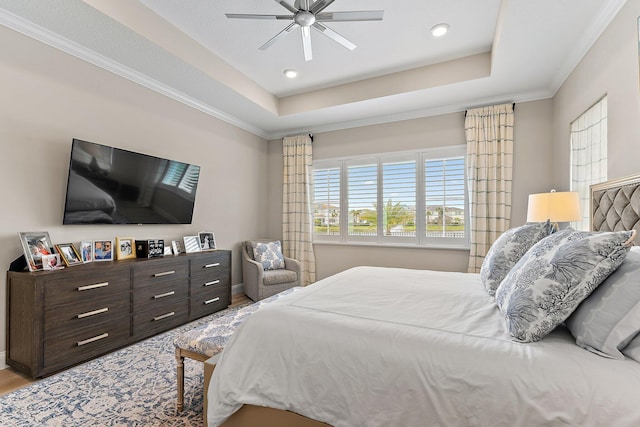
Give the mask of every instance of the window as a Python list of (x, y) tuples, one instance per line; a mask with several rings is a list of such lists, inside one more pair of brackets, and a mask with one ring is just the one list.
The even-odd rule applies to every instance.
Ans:
[(314, 218), (314, 241), (358, 242), (362, 243), (455, 246), (462, 247), (468, 245), (468, 232), (465, 227), (468, 215), (465, 173), (465, 146), (455, 146), (436, 149), (318, 161), (314, 162), (313, 212)]
[(579, 192), (582, 221), (571, 223), (572, 227), (578, 230), (589, 230), (590, 224), (590, 185), (602, 182), (607, 180), (607, 97), (605, 96), (571, 123), (571, 181), (570, 185), (571, 191)]

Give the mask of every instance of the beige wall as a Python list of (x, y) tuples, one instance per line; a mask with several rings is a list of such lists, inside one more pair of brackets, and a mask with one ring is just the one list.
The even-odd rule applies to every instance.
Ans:
[(554, 98), (553, 140), (554, 144), (553, 173), (553, 181), (558, 188), (569, 189), (569, 171), (570, 151), (569, 136), (570, 123), (604, 95), (608, 95), (608, 178), (612, 179), (639, 173), (640, 145), (640, 105), (638, 55), (638, 24), (637, 20), (640, 15), (640, 0), (629, 0), (616, 17), (564, 83)]
[[(0, 175), (3, 203), (0, 212), (0, 261), (5, 268), (22, 253), (17, 233), (21, 231), (48, 231), (53, 243), (76, 242), (83, 240), (111, 239), (120, 236), (139, 238), (162, 238), (168, 241), (201, 231), (214, 231), (219, 248), (233, 249), (233, 284), (241, 282), (239, 241), (265, 233), (265, 222), (255, 220), (255, 213), (267, 204), (267, 183), (261, 178), (267, 175), (267, 145), (265, 140), (231, 126), (112, 74), (0, 27), (0, 37), (3, 41), (3, 54), (0, 58), (0, 143), (2, 149)], [(71, 142), (73, 137), (201, 165), (201, 173), (192, 225), (169, 226), (61, 225)], [(4, 350), (6, 277), (0, 277), (0, 351)]]
[[(314, 134), (313, 152), (315, 160), (375, 153), (380, 153), (464, 144), (464, 112), (331, 132)], [(518, 104), (516, 107), (512, 223), (518, 225), (526, 222), (526, 206), (528, 194), (532, 192), (541, 192), (550, 190), (551, 127), (552, 109), (551, 100)], [(372, 265), (455, 271), (466, 271), (468, 262), (468, 250), (451, 250), (327, 244), (314, 244), (319, 279), (354, 266), (363, 265)], [(270, 205), (269, 235), (281, 236), (282, 165), (280, 140), (269, 141), (269, 196), (275, 203)]]

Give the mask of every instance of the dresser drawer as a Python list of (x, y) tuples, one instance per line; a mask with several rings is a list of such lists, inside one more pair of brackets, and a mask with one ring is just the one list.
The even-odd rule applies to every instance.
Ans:
[(191, 297), (216, 291), (213, 291), (221, 288), (228, 289), (230, 286), (230, 280), (228, 276), (207, 277), (206, 275), (197, 275), (199, 276), (192, 277), (190, 281)]
[(71, 330), (75, 330), (85, 328), (96, 324), (109, 322), (116, 318), (124, 318), (129, 316), (130, 308), (130, 292), (122, 292), (101, 298), (89, 299), (84, 299), (76, 303), (45, 308), (44, 318), (45, 338), (49, 338), (67, 333)]
[(189, 263), (186, 258), (167, 260), (166, 259), (152, 260), (133, 266), (133, 287), (137, 288), (167, 282), (180, 280), (186, 283), (189, 273)]
[(230, 305), (230, 291), (229, 287), (212, 288), (207, 292), (194, 295), (192, 294), (190, 302), (190, 307), (191, 319), (199, 318), (205, 315), (213, 313), (226, 308)]
[[(46, 308), (93, 299), (104, 298), (117, 293), (128, 292), (130, 288), (130, 279), (129, 268), (125, 269), (115, 269), (106, 271), (98, 276), (94, 273), (67, 275), (63, 275), (59, 278), (48, 280), (44, 289), (44, 299)], [(68, 267), (71, 269), (75, 267)]]
[(136, 338), (139, 338), (152, 335), (158, 332), (166, 330), (182, 324), (188, 321), (188, 315), (189, 299), (185, 299), (177, 301), (170, 305), (159, 305), (143, 311), (136, 311), (133, 317), (133, 333)]
[(216, 277), (229, 276), (231, 263), (230, 261), (231, 251), (212, 251), (190, 256), (190, 276), (193, 277), (203, 275), (210, 277)]
[(177, 282), (164, 282), (151, 285), (136, 289), (133, 294), (133, 308), (134, 312), (141, 310), (146, 310), (154, 306), (164, 305), (165, 303), (188, 298), (188, 279), (184, 279)]
[(125, 317), (106, 324), (97, 324), (84, 328), (70, 331), (65, 335), (45, 340), (44, 347), (44, 364), (49, 372), (95, 357), (127, 344), (130, 330), (129, 318)]

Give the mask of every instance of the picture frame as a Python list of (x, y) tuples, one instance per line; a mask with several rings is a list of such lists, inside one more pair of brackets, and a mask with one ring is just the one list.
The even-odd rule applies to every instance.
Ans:
[(191, 253), (200, 252), (201, 250), (200, 241), (198, 236), (196, 235), (192, 235), (194, 236), (184, 236), (183, 238), (185, 250), (186, 253)]
[(42, 256), (43, 270), (55, 270), (65, 268), (60, 258), (60, 254), (56, 253), (57, 254), (45, 255)]
[(93, 258), (93, 241), (81, 241), (80, 244), (80, 252), (81, 258), (84, 264), (85, 263), (92, 262)]
[(72, 266), (77, 265), (83, 263), (80, 255), (73, 243), (65, 243), (61, 244), (56, 244), (55, 247), (56, 251), (66, 266)]
[(27, 265), (30, 272), (44, 270), (42, 259), (43, 255), (50, 255), (55, 253), (49, 234), (45, 231), (40, 231), (36, 232), (18, 232)]
[(164, 246), (164, 251), (163, 255), (165, 256), (169, 256), (173, 254), (171, 246)]
[(113, 261), (113, 240), (98, 240), (93, 242), (93, 259), (95, 262), (104, 261)]
[(135, 240), (130, 237), (116, 237), (116, 259), (119, 260), (129, 259), (136, 258), (136, 249)]
[(183, 252), (182, 251), (179, 241), (174, 240), (173, 242), (172, 240), (172, 245), (173, 255), (178, 255)]
[(215, 240), (215, 236), (213, 232), (199, 232), (198, 234), (201, 250), (206, 251), (211, 250), (215, 250), (216, 248)]

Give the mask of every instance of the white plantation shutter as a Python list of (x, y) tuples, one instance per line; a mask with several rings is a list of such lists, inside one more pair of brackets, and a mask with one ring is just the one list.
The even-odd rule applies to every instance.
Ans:
[(340, 166), (334, 167), (314, 168), (313, 175), (313, 204), (314, 234), (328, 236), (340, 236), (340, 221), (341, 191)]
[(411, 160), (383, 162), (383, 175), (382, 179), (383, 185), (382, 195), (383, 209), (383, 236), (388, 237), (416, 237), (415, 227), (416, 221), (416, 180), (416, 160)]
[(465, 205), (465, 177), (464, 156), (425, 160), (424, 166), (425, 170), (425, 188), (426, 238), (433, 238), (456, 239), (464, 238), (465, 234), (464, 227), (466, 214)]
[(377, 236), (377, 231), (364, 231), (355, 226), (353, 220), (353, 216), (355, 212), (360, 212), (360, 215), (374, 223), (377, 222), (378, 187), (377, 178), (378, 171), (376, 159), (366, 159), (364, 160), (351, 163), (347, 162), (347, 186), (348, 190), (347, 201), (347, 210), (349, 217), (349, 221), (348, 234), (355, 236)]
[(570, 224), (575, 230), (589, 230), (590, 224), (590, 185), (606, 181), (607, 177), (607, 98), (606, 96), (599, 101), (571, 123), (571, 176), (570, 189), (579, 193), (582, 220)]

